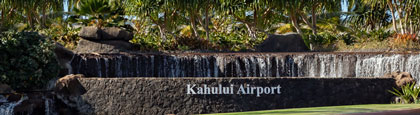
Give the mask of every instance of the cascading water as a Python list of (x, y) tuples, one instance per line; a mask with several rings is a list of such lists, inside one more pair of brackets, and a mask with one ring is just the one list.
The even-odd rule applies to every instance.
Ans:
[(9, 102), (8, 103), (7, 98), (3, 97), (5, 96), (0, 95), (0, 103), (3, 103), (0, 106), (0, 115), (13, 115), (14, 109), (14, 108), (25, 100), (29, 98), (25, 96), (23, 96), (19, 101), (15, 102)]
[(54, 110), (54, 100), (46, 97), (45, 96), (43, 97), (44, 101), (45, 111), (45, 115), (56, 115), (59, 114), (55, 111)]
[(406, 71), (411, 73), (417, 81), (420, 76), (420, 54), (362, 53), (228, 53), (214, 54), (207, 53), (203, 54), (110, 54), (98, 55), (80, 54), (73, 60), (72, 64), (75, 73), (85, 74), (86, 76), (97, 77), (189, 77), (281, 77), (283, 76), (296, 77), (378, 77), (393, 71)]

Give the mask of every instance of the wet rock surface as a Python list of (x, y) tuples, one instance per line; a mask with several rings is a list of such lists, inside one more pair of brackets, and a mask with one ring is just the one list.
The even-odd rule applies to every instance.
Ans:
[(56, 54), (56, 59), (59, 64), (61, 68), (59, 74), (59, 76), (63, 76), (74, 72), (72, 72), (71, 64), (70, 66), (71, 60), (72, 60), (74, 55), (73, 51), (70, 50), (65, 48), (63, 45), (57, 42), (56, 41), (55, 46), (56, 46), (54, 50), (55, 56)]
[[(95, 114), (190, 114), (209, 113), (232, 112), (262, 110), (288, 108), (302, 107), (325, 106), (355, 104), (390, 103), (392, 95), (386, 91), (395, 86), (395, 81), (391, 78), (289, 78), (251, 78), (247, 77), (237, 78), (212, 78), (208, 77), (206, 78), (122, 78), (118, 79), (112, 78), (84, 78), (80, 79), (81, 84), (89, 91), (81, 97), (92, 107)], [(187, 84), (196, 84), (200, 86), (206, 84), (209, 86), (216, 86), (219, 84), (226, 86), (233, 84), (236, 90), (239, 85), (262, 86), (281, 86), (281, 94), (262, 94), (259, 98), (254, 94), (226, 94), (204, 95), (191, 95), (187, 94)]]
[(22, 98), (19, 103), (15, 106), (11, 112), (12, 113), (16, 115), (66, 115), (70, 115), (81, 114), (76, 108), (72, 107), (70, 107), (64, 103), (59, 99), (57, 97), (53, 92), (47, 91), (35, 91), (31, 92), (27, 92), (23, 95), (22, 96), (21, 94)]

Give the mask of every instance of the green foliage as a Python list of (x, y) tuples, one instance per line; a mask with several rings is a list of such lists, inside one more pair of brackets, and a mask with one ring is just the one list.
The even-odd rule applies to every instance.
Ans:
[(218, 48), (222, 50), (233, 51), (242, 51), (246, 50), (253, 49), (255, 45), (261, 43), (266, 36), (262, 34), (259, 34), (257, 38), (260, 38), (258, 39), (254, 39), (251, 37), (245, 34), (235, 33), (229, 33), (227, 34), (214, 34), (212, 35), (214, 39), (212, 40), (216, 45), (217, 43)]
[[(395, 33), (418, 35), (420, 25), (420, 5), (418, 0), (395, 1), (349, 0), (345, 1), (337, 0), (309, 0), (304, 2), (293, 0), (0, 0), (0, 31), (15, 27), (21, 30), (35, 30), (40, 31), (50, 36), (55, 40), (63, 44), (68, 48), (74, 48), (78, 38), (76, 34), (78, 30), (74, 29), (68, 29), (79, 25), (104, 27), (117, 26), (143, 34), (137, 36), (133, 43), (138, 44), (138, 48), (142, 50), (190, 50), (198, 48), (190, 45), (175, 46), (179, 43), (183, 43), (178, 38), (186, 40), (186, 44), (193, 42), (189, 38), (195, 38), (197, 42), (204, 38), (216, 47), (208, 47), (204, 49), (226, 50), (237, 51), (247, 49), (251, 49), (263, 39), (266, 34), (296, 32), (302, 35), (307, 44), (330, 47), (335, 45), (338, 40), (348, 46), (359, 44), (364, 47), (367, 42), (381, 43)], [(56, 27), (56, 22), (64, 20), (67, 24), (61, 27)], [(342, 12), (342, 4), (346, 4), (349, 12)], [(63, 4), (67, 4), (69, 12), (65, 12)]]
[(32, 30), (39, 28), (46, 28), (49, 24), (49, 20), (57, 17), (64, 16), (62, 15), (57, 15), (60, 13), (64, 10), (63, 7), (64, 0), (0, 0), (0, 15), (1, 13), (0, 20), (0, 29), (2, 29), (6, 30), (11, 27), (12, 27), (16, 24), (23, 23), (27, 24)]
[(400, 90), (395, 88), (392, 89), (394, 90), (389, 90), (387, 91), (401, 98), (405, 104), (414, 103), (419, 104), (416, 102), (419, 102), (418, 97), (420, 93), (420, 88), (415, 86), (417, 84), (413, 83), (409, 83), (407, 84), (403, 86), (402, 85)]
[(49, 35), (50, 38), (56, 42), (57, 42), (65, 46), (65, 48), (70, 49), (75, 49), (80, 38), (78, 35), (78, 33), (80, 29), (70, 28), (72, 27), (66, 27), (65, 25), (55, 24), (51, 26), (53, 27), (51, 28), (39, 30), (41, 31), (38, 31), (44, 35)]
[(322, 45), (326, 44), (327, 45), (335, 43), (335, 42), (338, 38), (335, 35), (327, 33), (319, 33), (321, 34), (313, 35), (309, 35), (309, 37), (310, 41), (308, 42), (318, 45)]
[(54, 55), (53, 51), (55, 47), (52, 41), (46, 39), (35, 32), (22, 32), (8, 31), (0, 33), (0, 60), (0, 82), (5, 83), (16, 89), (25, 90), (35, 89), (42, 88), (51, 78), (55, 77), (58, 73), (59, 67)]
[(369, 38), (374, 39), (378, 41), (382, 41), (387, 39), (387, 38), (391, 37), (392, 33), (389, 31), (387, 31), (383, 29), (379, 29), (377, 30), (373, 30), (369, 32)]
[(125, 23), (124, 17), (124, 11), (123, 7), (119, 6), (121, 5), (119, 0), (83, 0), (78, 2), (77, 1), (77, 5), (74, 9), (74, 13), (77, 15), (70, 16), (70, 21), (75, 22), (81, 22), (85, 25), (94, 25), (100, 27), (112, 27), (110, 26), (124, 27)]
[(135, 44), (136, 49), (143, 51), (150, 51), (173, 50), (179, 50), (183, 51), (188, 50), (204, 50), (221, 51), (219, 50), (228, 51), (243, 51), (247, 50), (254, 49), (255, 45), (256, 45), (262, 42), (266, 36), (263, 34), (258, 34), (259, 39), (253, 39), (245, 34), (234, 33), (226, 34), (212, 34), (212, 39), (209, 40), (193, 38), (192, 36), (180, 36), (176, 38), (169, 38), (166, 42), (162, 42), (156, 34), (151, 33), (147, 34), (149, 35), (136, 33), (133, 39), (129, 42)]
[(135, 35), (134, 33), (134, 38), (131, 40), (129, 41), (135, 45), (135, 49), (137, 49), (143, 51), (151, 51), (164, 50), (160, 48), (162, 48), (162, 44), (160, 39), (159, 38), (159, 37), (152, 35), (154, 34), (149, 35), (145, 35), (136, 33)]

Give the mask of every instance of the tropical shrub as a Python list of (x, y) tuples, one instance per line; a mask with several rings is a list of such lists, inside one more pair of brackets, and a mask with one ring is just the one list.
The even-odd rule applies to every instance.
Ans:
[[(406, 104), (413, 103), (417, 103), (419, 102), (418, 97), (420, 93), (420, 88), (415, 86), (417, 84), (413, 83), (409, 83), (401, 87), (401, 89), (399, 89), (393, 88), (393, 90), (389, 90), (387, 91), (402, 99), (403, 102), (401, 102)], [(398, 101), (397, 103), (399, 103)]]
[[(129, 27), (125, 25), (124, 10), (122, 6), (121, 8), (121, 1), (117, 0), (83, 0), (78, 2), (77, 1), (77, 5), (73, 10), (76, 15), (73, 15), (69, 17), (69, 21), (74, 22), (80, 22), (85, 25), (91, 26), (104, 27), (114, 27), (112, 26), (121, 27)], [(126, 29), (130, 29), (132, 28), (128, 28)]]
[(0, 33), (0, 82), (10, 85), (13, 88), (22, 90), (26, 90), (42, 88), (52, 78), (57, 76), (59, 68), (58, 64), (55, 58), (55, 55), (53, 51), (55, 47), (53, 42), (43, 37), (36, 32), (22, 32), (8, 31)]
[(387, 31), (383, 29), (377, 29), (379, 30), (374, 30), (370, 31), (369, 35), (370, 33), (370, 36), (369, 37), (374, 39), (378, 41), (383, 41), (392, 36), (392, 33), (389, 31)]
[(135, 49), (143, 51), (152, 51), (163, 50), (162, 47), (162, 43), (160, 41), (159, 37), (158, 37), (153, 34), (146, 35), (144, 34), (135, 33), (133, 39), (129, 41), (134, 44)]
[(175, 45), (177, 49), (183, 50), (196, 49), (203, 50), (207, 50), (214, 49), (214, 45), (209, 41), (204, 39), (199, 39), (192, 37), (186, 37), (182, 36), (177, 38), (176, 39), (176, 43), (173, 45)]
[(75, 49), (80, 38), (78, 35), (80, 28), (76, 29), (69, 27), (62, 26), (58, 25), (56, 25), (51, 28), (47, 29), (43, 29), (39, 32), (45, 35), (48, 35), (51, 39), (65, 46), (65, 48), (70, 49)]
[(389, 39), (389, 45), (392, 49), (402, 51), (420, 50), (420, 42), (417, 40), (416, 35), (410, 34), (403, 34), (397, 33), (393, 35), (392, 38)]

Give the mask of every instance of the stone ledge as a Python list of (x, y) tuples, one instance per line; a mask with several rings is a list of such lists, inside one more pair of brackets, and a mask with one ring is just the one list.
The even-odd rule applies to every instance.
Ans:
[[(211, 113), (234, 112), (276, 109), (304, 107), (326, 106), (339, 105), (362, 104), (369, 104), (390, 103), (392, 99), (393, 95), (386, 91), (395, 87), (394, 79), (387, 78), (298, 78), (300, 77), (272, 78), (245, 77), (237, 78), (190, 78), (84, 78), (78, 79), (87, 90), (87, 94), (82, 95), (82, 99), (91, 107), (96, 114), (192, 114)], [(219, 85), (228, 86), (232, 84), (234, 89), (239, 89), (241, 85), (244, 86), (248, 84), (253, 87), (268, 87), (281, 86), (281, 94), (261, 94), (259, 98), (254, 94), (194, 94), (196, 95), (187, 94), (188, 89), (187, 84), (194, 84), (198, 87), (208, 86), (215, 87)]]

